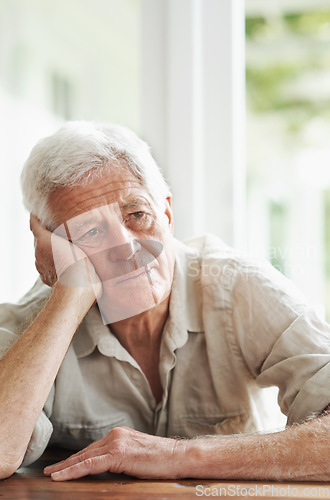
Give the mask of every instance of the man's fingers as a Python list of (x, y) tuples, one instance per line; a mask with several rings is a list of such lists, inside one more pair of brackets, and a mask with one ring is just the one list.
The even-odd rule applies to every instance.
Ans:
[(44, 470), (44, 474), (47, 475), (51, 475), (52, 473), (60, 471), (71, 467), (81, 462), (85, 459), (90, 458), (88, 457), (87, 457), (86, 453), (80, 452), (80, 453), (72, 456), (64, 460), (54, 464), (46, 467)]
[(44, 470), (44, 475), (50, 475), (55, 472), (71, 467), (79, 463), (96, 455), (103, 455), (104, 451), (103, 447), (95, 446), (98, 442), (96, 442), (86, 448), (62, 461), (56, 463), (52, 465), (48, 466)]
[(94, 474), (98, 474), (103, 472), (107, 472), (111, 466), (111, 455), (107, 454), (85, 459), (71, 466), (56, 472), (53, 472), (51, 475), (52, 480), (57, 481), (62, 481), (76, 479), (87, 475)]
[(77, 247), (65, 237), (50, 231), (45, 227), (35, 215), (30, 214), (30, 228), (33, 233), (35, 242), (35, 265), (44, 283), (52, 288), (59, 279), (64, 286), (88, 288), (92, 287), (94, 294), (97, 299), (102, 295), (102, 288), (99, 277), (96, 273), (95, 269), (91, 262), (87, 257), (83, 250)]
[(33, 229), (34, 229), (37, 222), (39, 220), (34, 214), (30, 213), (30, 228), (33, 233)]
[(37, 237), (43, 230), (43, 232), (47, 231), (45, 227), (43, 226), (41, 222), (35, 215), (31, 213), (30, 216), (30, 228), (35, 237)]

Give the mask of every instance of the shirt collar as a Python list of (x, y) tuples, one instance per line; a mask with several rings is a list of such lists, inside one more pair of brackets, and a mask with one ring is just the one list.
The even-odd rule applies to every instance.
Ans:
[(73, 339), (73, 346), (78, 358), (84, 357), (92, 353), (100, 340), (104, 335), (104, 334), (110, 332), (106, 325), (104, 325), (100, 314), (97, 306), (95, 304), (88, 312), (85, 317), (78, 329)]
[[(189, 333), (203, 332), (202, 311), (202, 300), (200, 284), (200, 256), (198, 250), (187, 246), (174, 238), (175, 260), (175, 267), (170, 299), (169, 316), (163, 332), (173, 351), (186, 343)], [(103, 322), (98, 308), (95, 304), (89, 311), (85, 317), (73, 339), (73, 345), (78, 358), (85, 357), (92, 353), (97, 345), (101, 352), (109, 356), (114, 356), (122, 360), (133, 362), (131, 357), (108, 327)]]

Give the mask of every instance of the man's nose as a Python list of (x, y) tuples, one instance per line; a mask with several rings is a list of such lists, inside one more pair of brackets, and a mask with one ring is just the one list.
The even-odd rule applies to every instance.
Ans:
[(109, 260), (113, 262), (121, 261), (125, 261), (130, 259), (141, 249), (141, 245), (133, 239), (133, 235), (129, 232), (116, 212), (115, 216), (111, 216), (108, 223), (110, 231), (109, 234), (110, 237), (108, 242), (109, 242), (107, 253)]
[(140, 251), (141, 247), (140, 243), (133, 239), (125, 243), (116, 246), (109, 249), (109, 259), (113, 262), (119, 261), (122, 260), (128, 260), (132, 258), (136, 253)]

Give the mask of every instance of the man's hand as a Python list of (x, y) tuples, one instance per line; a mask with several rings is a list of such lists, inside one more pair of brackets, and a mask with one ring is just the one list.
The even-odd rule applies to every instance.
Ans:
[(186, 441), (148, 435), (125, 427), (119, 427), (114, 429), (103, 439), (94, 443), (76, 454), (61, 462), (45, 468), (44, 473), (56, 481), (61, 481), (79, 478), (89, 474), (96, 474), (105, 472), (122, 473), (141, 478), (160, 478), (165, 479), (183, 477), (180, 473), (184, 460)]
[(30, 217), (30, 228), (34, 236), (35, 258), (35, 264), (36, 268), (39, 273), (43, 283), (51, 287), (56, 283), (57, 279), (52, 250), (51, 241), (52, 233), (46, 229), (35, 215), (31, 214)]
[(63, 284), (67, 286), (93, 286), (96, 298), (99, 298), (102, 292), (102, 287), (99, 279), (92, 264), (83, 251), (66, 239), (61, 237), (45, 228), (37, 217), (31, 214), (30, 219), (30, 228), (34, 235), (35, 257), (35, 264), (43, 282), (52, 288), (58, 280)]

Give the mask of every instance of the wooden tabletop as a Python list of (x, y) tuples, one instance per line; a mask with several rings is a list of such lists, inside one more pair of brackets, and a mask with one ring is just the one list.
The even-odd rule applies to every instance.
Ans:
[(153, 499), (204, 499), (209, 497), (216, 498), (222, 497), (236, 499), (261, 497), (265, 499), (284, 498), (309, 499), (330, 498), (330, 483), (286, 483), (203, 480), (179, 480), (173, 481), (151, 480), (141, 480), (122, 475), (117, 475), (108, 473), (91, 476), (68, 482), (53, 482), (50, 478), (43, 475), (43, 467), (65, 458), (72, 453), (61, 450), (48, 450), (42, 457), (29, 467), (22, 468), (11, 477), (0, 482), (0, 500), (71, 500), (128, 499), (132, 500)]

